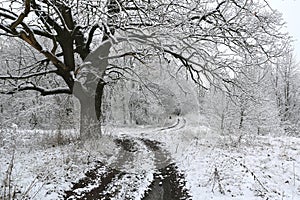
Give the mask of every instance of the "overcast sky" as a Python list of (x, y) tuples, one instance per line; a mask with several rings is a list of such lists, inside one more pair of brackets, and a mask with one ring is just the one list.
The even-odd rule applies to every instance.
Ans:
[(287, 29), (292, 37), (296, 40), (295, 43), (295, 54), (299, 63), (300, 59), (300, 0), (268, 0), (269, 3), (272, 8), (276, 9), (282, 13), (284, 19), (287, 23)]

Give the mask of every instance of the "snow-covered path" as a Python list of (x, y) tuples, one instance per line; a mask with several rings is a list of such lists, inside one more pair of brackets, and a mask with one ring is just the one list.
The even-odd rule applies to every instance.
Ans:
[[(126, 135), (113, 141), (121, 148), (115, 160), (107, 167), (99, 161), (94, 168), (85, 173), (85, 177), (74, 183), (71, 189), (65, 192), (64, 198), (67, 199), (138, 199), (150, 200), (169, 199), (186, 199), (189, 197), (188, 192), (184, 186), (185, 182), (183, 173), (178, 172), (176, 164), (172, 162), (171, 156), (167, 151), (163, 149), (161, 143), (157, 141), (138, 137), (135, 134), (135, 137)], [(185, 126), (185, 119), (179, 117), (174, 124), (157, 130), (148, 131), (147, 134), (166, 130), (170, 131), (175, 130), (179, 130)]]

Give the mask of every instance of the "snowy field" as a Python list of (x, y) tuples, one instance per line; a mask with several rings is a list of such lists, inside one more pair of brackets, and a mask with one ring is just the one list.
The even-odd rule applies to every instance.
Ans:
[[(217, 199), (272, 199), (300, 199), (300, 138), (284, 136), (278, 137), (271, 134), (267, 136), (244, 136), (240, 138), (231, 136), (221, 136), (213, 132), (204, 124), (200, 125), (182, 117), (174, 126), (168, 129), (145, 127), (104, 127), (104, 136), (98, 141), (88, 141), (83, 143), (76, 141), (77, 133), (70, 130), (60, 132), (50, 131), (2, 130), (0, 134), (0, 163), (1, 197), (9, 194), (14, 195), (19, 199), (63, 199), (64, 192), (72, 187), (72, 183), (78, 180), (99, 161), (108, 166), (119, 162), (124, 155), (114, 141), (117, 138), (143, 138), (161, 142), (163, 150), (170, 153), (170, 159), (178, 166), (180, 171), (185, 174), (186, 188), (194, 200)], [(144, 163), (144, 170), (149, 167), (148, 174), (153, 168), (151, 155), (147, 156), (148, 150), (141, 147), (139, 155), (132, 161)], [(147, 181), (137, 187), (135, 191), (136, 199), (142, 198), (143, 191), (147, 185)], [(137, 165), (130, 165), (133, 171), (138, 172)], [(146, 179), (151, 182), (151, 176)]]

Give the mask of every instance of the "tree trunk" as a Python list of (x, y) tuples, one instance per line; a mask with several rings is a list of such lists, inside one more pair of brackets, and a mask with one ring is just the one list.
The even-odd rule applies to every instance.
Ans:
[(245, 115), (245, 109), (243, 108), (241, 108), (240, 115), (239, 129), (242, 129), (243, 127), (243, 123)]
[(97, 118), (95, 109), (94, 104), (95, 100), (94, 102), (91, 98), (89, 101), (83, 101), (85, 102), (80, 101), (80, 126), (80, 139), (85, 140), (89, 139), (93, 139), (97, 138), (101, 136), (101, 124), (99, 119)]
[(86, 94), (83, 96), (78, 97), (80, 104), (80, 138), (84, 140), (89, 139), (93, 139), (101, 137), (102, 133), (101, 132), (101, 107), (103, 92), (104, 86), (105, 84), (101, 81), (99, 81), (95, 92), (94, 94)]
[(108, 65), (108, 57), (113, 43), (109, 40), (110, 36), (114, 35), (115, 31), (113, 24), (117, 21), (118, 17), (116, 14), (120, 12), (119, 3), (115, 0), (109, 0), (108, 3), (108, 13), (111, 17), (108, 19), (109, 29), (105, 28), (104, 33), (101, 44), (93, 51), (88, 53), (84, 59), (83, 66), (76, 73), (78, 80), (82, 77), (86, 80), (82, 82), (78, 81), (74, 82), (73, 92), (75, 96), (79, 99), (81, 105), (80, 124), (80, 135), (82, 139), (92, 139), (97, 138), (101, 136), (101, 107), (102, 101), (103, 91), (105, 84), (103, 80), (104, 75)]
[[(112, 45), (110, 41), (106, 40), (99, 45), (99, 47), (92, 52), (85, 58), (84, 63), (85, 63), (79, 71), (77, 75), (78, 80), (74, 82), (73, 92), (75, 96), (79, 99), (81, 105), (80, 124), (80, 134), (82, 139), (88, 139), (97, 138), (101, 136), (101, 128), (100, 124), (102, 99), (105, 83), (103, 79), (106, 69), (108, 65), (108, 60), (107, 58), (110, 52), (110, 49)], [(84, 81), (80, 81), (82, 76)]]

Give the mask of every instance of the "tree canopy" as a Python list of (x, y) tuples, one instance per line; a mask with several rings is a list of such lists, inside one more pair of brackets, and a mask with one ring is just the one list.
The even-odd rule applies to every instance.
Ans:
[[(11, 94), (18, 91), (33, 90), (37, 91), (43, 95), (49, 95), (65, 93), (75, 95), (82, 104), (95, 105), (91, 108), (83, 107), (88, 112), (99, 119), (101, 110), (101, 99), (104, 85), (112, 79), (124, 76), (136, 75), (134, 65), (143, 66), (148, 69), (150, 63), (162, 66), (171, 64), (178, 73), (186, 73), (196, 83), (205, 88), (212, 86), (227, 90), (227, 84), (239, 84), (236, 77), (248, 66), (259, 66), (281, 55), (290, 40), (281, 30), (283, 24), (279, 13), (269, 7), (267, 1), (258, 1), (214, 0), (210, 1), (194, 0), (89, 0), (85, 1), (75, 0), (14, 0), (10, 1), (2, 0), (0, 11), (0, 29), (1, 43), (8, 45), (7, 38), (23, 40), (32, 51), (22, 52), (29, 57), (25, 62), (20, 62), (12, 66), (9, 61), (1, 63), (0, 76), (1, 84), (5, 83), (11, 86), (1, 89), (0, 93)], [(58, 84), (49, 84), (45, 81), (39, 81), (59, 77)]]

